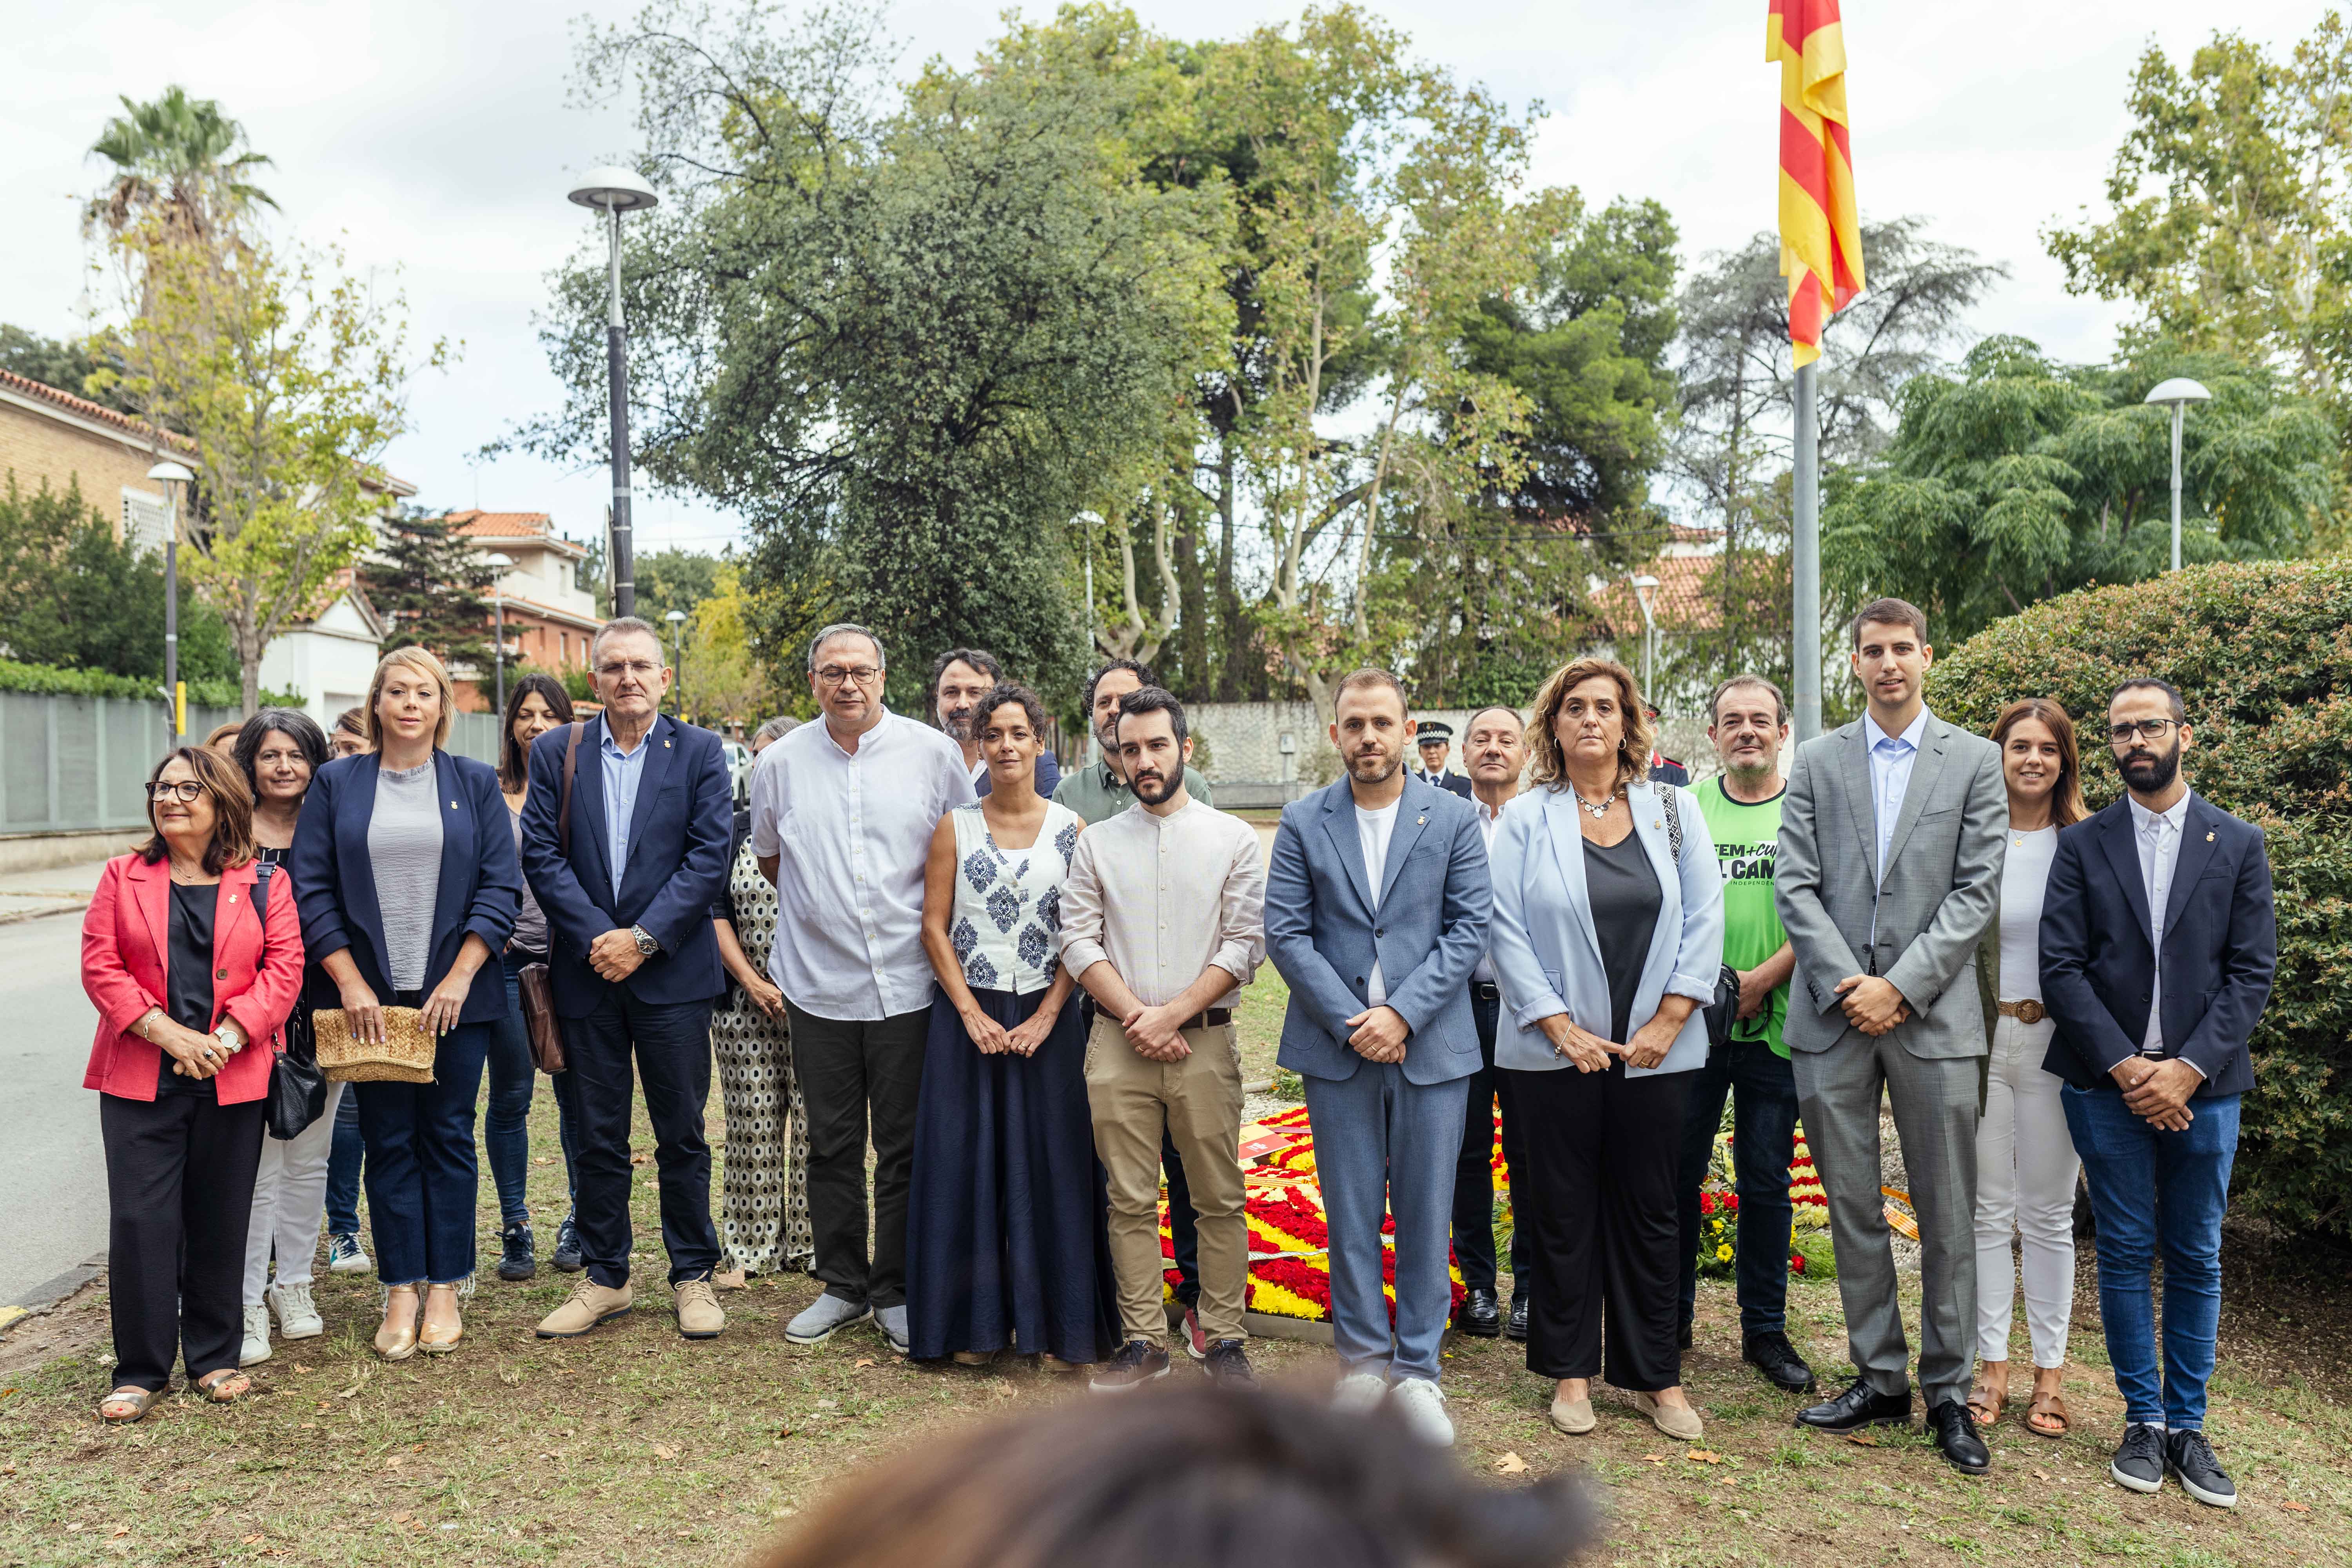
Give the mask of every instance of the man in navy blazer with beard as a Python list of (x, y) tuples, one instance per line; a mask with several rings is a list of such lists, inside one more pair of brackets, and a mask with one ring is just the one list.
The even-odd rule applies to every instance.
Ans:
[(728, 876), (732, 837), (732, 788), (719, 737), (658, 712), (670, 679), (654, 627), (632, 616), (607, 623), (592, 642), (591, 661), (604, 713), (581, 724), (555, 728), (533, 742), (522, 822), (521, 865), (550, 924), (550, 980), (579, 1107), (576, 1227), (585, 1268), (570, 1299), (539, 1325), (541, 1338), (573, 1337), (630, 1310), (629, 1136), (635, 1078), (641, 1079), (656, 1141), (663, 1234), (678, 1328), (687, 1338), (711, 1338), (724, 1324), (709, 1279), (720, 1249), (709, 1210), (710, 1157), (702, 1122), (710, 1081), (709, 1013), (725, 983), (710, 910)]
[[(2126, 1489), (2152, 1494), (2170, 1472), (2191, 1497), (2212, 1507), (2234, 1507), (2237, 1493), (2202, 1433), (2221, 1297), (2220, 1242), (2243, 1092), (2254, 1083), (2247, 1043), (2265, 1004), (2276, 966), (2273, 889), (2262, 832), (2189, 791), (2179, 765), (2193, 740), (2179, 691), (2159, 679), (2137, 678), (2117, 687), (2106, 710), (2108, 739), (2128, 795), (2061, 833), (2047, 884), (2039, 939), (2042, 997), (2056, 1027), (2043, 1068), (2066, 1080), (2061, 1097), (2096, 1215), (2102, 1318), (2111, 1364), (2126, 1405), (2125, 1436), (2110, 1464), (2111, 1478)], [(2150, 1268), (2159, 1253), (2166, 1265), (2160, 1380)]]

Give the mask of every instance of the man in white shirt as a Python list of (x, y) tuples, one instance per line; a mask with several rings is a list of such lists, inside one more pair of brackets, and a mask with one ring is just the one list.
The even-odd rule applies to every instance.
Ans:
[[(1452, 1215), (1453, 1247), (1467, 1295), (1455, 1326), (1470, 1335), (1525, 1341), (1532, 1258), (1528, 1227), (1515, 1227), (1511, 1247), (1512, 1299), (1507, 1319), (1500, 1307), (1493, 1215), (1495, 1123), (1499, 1107), (1506, 1167), (1515, 1174), (1525, 1171), (1520, 1131), (1509, 1102), (1508, 1076), (1494, 1068), (1499, 993), (1490, 957), (1483, 953), (1468, 984), (1482, 1067), (1469, 1080), (1464, 1137), (1455, 1168)], [(1489, 851), (1505, 807), (1519, 792), (1527, 758), (1524, 723), (1516, 710), (1494, 705), (1473, 712), (1466, 726), (1465, 751), (1477, 819)]]
[[(803, 725), (760, 753), (751, 780), (751, 841), (762, 870), (779, 889), (779, 933), (770, 968), (788, 1004), (793, 1055), (809, 1121), (808, 1190), (817, 1275), (827, 1289), (786, 1328), (788, 1342), (814, 1345), (872, 1314), (894, 1350), (907, 1350), (905, 1231), (918, 1094), (934, 978), (919, 936), (930, 837), (946, 811), (976, 798), (959, 750), (945, 735), (884, 708), (885, 655), (877, 638), (863, 626), (828, 626), (810, 644), (809, 674), (823, 721)], [(876, 1157), (872, 1253), (869, 1264), (865, 1164), (869, 1119)]]
[(1085, 1065), (1097, 1154), (1108, 1176), (1110, 1247), (1125, 1343), (1092, 1383), (1097, 1392), (1120, 1393), (1169, 1373), (1158, 1215), (1162, 1131), (1174, 1140), (1187, 1174), (1198, 1235), (1200, 1289), (1197, 1308), (1211, 1379), (1237, 1385), (1255, 1383), (1244, 1348), (1248, 1246), (1238, 1136), (1244, 1099), (1233, 1005), (1264, 957), (1265, 869), (1255, 828), (1190, 799), (1181, 782), (1191, 746), (1181, 706), (1168, 691), (1145, 686), (1123, 699), (1117, 732), (1126, 779), (1138, 805), (1081, 833), (1062, 896), (1062, 962), (1097, 1004)]

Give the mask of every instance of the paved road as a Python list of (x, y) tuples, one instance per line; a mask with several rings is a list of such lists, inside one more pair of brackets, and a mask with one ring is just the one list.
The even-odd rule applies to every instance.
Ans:
[(98, 1097), (80, 1087), (96, 1018), (79, 984), (79, 919), (68, 914), (0, 925), (0, 1307), (22, 1300), (22, 1293), (104, 1251), (107, 1226), (105, 1174), (98, 1126)]

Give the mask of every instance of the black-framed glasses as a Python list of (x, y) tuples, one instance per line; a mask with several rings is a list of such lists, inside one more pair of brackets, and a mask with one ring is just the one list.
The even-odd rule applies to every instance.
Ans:
[(152, 781), (146, 786), (150, 800), (160, 802), (166, 799), (175, 798), (183, 804), (193, 804), (208, 787), (200, 781)]
[(866, 666), (848, 668), (827, 666), (815, 670), (816, 679), (824, 685), (836, 688), (845, 683), (853, 682), (862, 687), (869, 686), (881, 678), (883, 671), (877, 667)]
[(2153, 742), (2160, 742), (2175, 728), (2184, 721), (2167, 718), (2112, 724), (2107, 731), (2111, 745), (2121, 746), (2131, 744), (2137, 735)]

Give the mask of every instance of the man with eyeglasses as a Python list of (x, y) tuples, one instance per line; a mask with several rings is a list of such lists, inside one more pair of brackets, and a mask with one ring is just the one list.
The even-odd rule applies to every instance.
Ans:
[[(2179, 691), (2160, 679), (2125, 680), (2110, 697), (2106, 729), (2126, 796), (2060, 834), (2045, 896), (2039, 943), (2043, 1002), (2056, 1026), (2043, 1068), (2066, 1080), (2060, 1094), (2096, 1215), (2102, 1319), (2112, 1368), (2126, 1405), (2125, 1435), (2110, 1463), (2110, 1478), (2127, 1490), (2156, 1493), (2168, 1471), (2198, 1502), (2234, 1508), (2237, 1491), (2203, 1435), (2221, 1296), (2220, 1243), (2242, 1095), (2254, 1082), (2247, 1043), (2267, 1000), (2276, 963), (2273, 886), (2263, 832), (2190, 792), (2179, 770), (2193, 740)], [(2150, 1269), (2160, 1252), (2166, 1271), (2160, 1374)]]
[(532, 743), (520, 854), (524, 872), (550, 924), (550, 985), (575, 1086), (579, 1140), (574, 1226), (585, 1268), (568, 1300), (538, 1325), (541, 1338), (575, 1337), (631, 1310), (630, 1126), (638, 1080), (654, 1135), (663, 1236), (677, 1329), (688, 1339), (713, 1338), (725, 1324), (710, 1279), (720, 1252), (709, 1205), (711, 1162), (703, 1122), (710, 1079), (709, 1026), (713, 1004), (726, 985), (710, 910), (725, 884), (732, 839), (732, 787), (719, 737), (659, 711), (671, 680), (655, 626), (632, 616), (606, 623), (591, 641), (590, 660), (602, 712), (592, 720), (547, 731)]
[[(845, 622), (824, 627), (809, 643), (808, 675), (823, 721), (802, 725), (761, 752), (751, 778), (751, 842), (762, 872), (777, 886), (779, 931), (770, 972), (787, 1001), (793, 1053), (809, 1123), (808, 1193), (817, 1274), (826, 1289), (785, 1328), (789, 1342), (813, 1346), (872, 1316), (893, 1351), (907, 1352), (906, 1235), (917, 1104), (934, 975), (920, 942), (926, 868), (932, 835), (947, 811), (977, 798), (961, 751), (945, 734), (884, 707), (885, 655), (876, 634)], [(870, 1259), (865, 1156), (869, 1123), (876, 1159)]]

